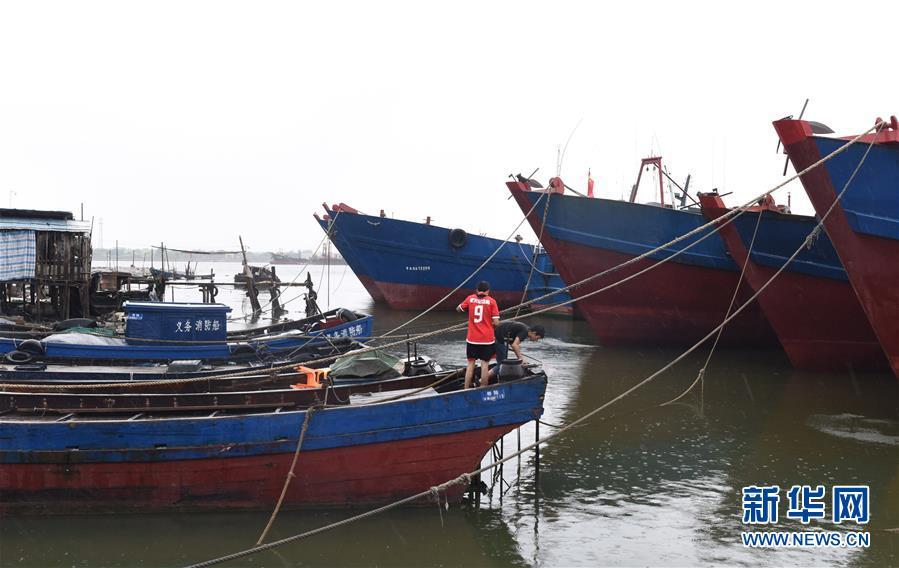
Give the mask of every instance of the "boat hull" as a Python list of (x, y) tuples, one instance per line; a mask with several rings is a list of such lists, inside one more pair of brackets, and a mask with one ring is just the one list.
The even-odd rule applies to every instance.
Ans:
[[(285, 505), (291, 507), (347, 506), (373, 504), (411, 495), (474, 469), (491, 445), (505, 433), (541, 415), (546, 375), (536, 375), (517, 381), (441, 394), (409, 391), (406, 398), (365, 404), (368, 395), (345, 406), (306, 411), (269, 412), (248, 414), (128, 418), (99, 420), (6, 415), (0, 422), (0, 513), (68, 513), (102, 511), (269, 508), (275, 503), (285, 479), (304, 423), (308, 428)], [(464, 486), (447, 493), (451, 501), (460, 498)]]
[[(895, 191), (899, 185), (899, 144), (876, 142), (844, 195), (825, 221), (824, 227), (840, 258), (854, 290), (895, 374), (899, 379), (899, 248), (899, 194)], [(830, 208), (871, 145), (862, 141), (799, 178), (817, 213), (822, 217)], [(814, 137), (807, 122), (783, 119), (773, 124), (795, 169), (800, 171), (810, 166), (847, 141)], [(895, 132), (883, 132), (882, 136), (895, 138)]]
[[(63, 464), (4, 464), (0, 476), (3, 513), (39, 513), (243, 509), (270, 509), (276, 504), (292, 460), (292, 453), (274, 455), (154, 462)], [(292, 482), (285, 499), (285, 507), (361, 507), (407, 497), (475, 469), (491, 445), (515, 425), (505, 425), (465, 432), (400, 441), (371, 444), (355, 447), (301, 452), (297, 467), (299, 474)], [(457, 501), (466, 487), (459, 485), (445, 494), (451, 501)]]
[[(256, 353), (273, 356), (286, 355), (299, 349), (326, 343), (325, 338), (341, 338), (364, 339), (372, 336), (373, 317), (366, 315), (355, 320), (341, 323), (320, 331), (314, 331), (296, 336), (285, 335), (267, 338), (263, 335), (248, 338), (242, 341), (231, 341), (214, 344), (188, 345), (155, 344), (151, 341), (138, 343), (127, 343), (127, 339), (116, 345), (99, 345), (84, 343), (59, 343), (43, 340), (44, 354), (39, 359), (50, 361), (164, 361), (197, 359), (205, 361), (223, 361), (249, 355), (256, 357)], [(0, 338), (0, 355), (15, 351), (21, 343), (20, 339)], [(312, 338), (313, 334), (324, 339)], [(241, 353), (248, 346), (248, 352)]]
[[(877, 371), (889, 369), (884, 354), (826, 235), (821, 235), (758, 296), (758, 300), (793, 366), (800, 369), (825, 371), (856, 370)], [(814, 218), (770, 212), (749, 211), (721, 227), (719, 233), (731, 255), (740, 266), (746, 263), (745, 278), (754, 291), (760, 291), (818, 224)], [(727, 212), (720, 197), (712, 194), (700, 195), (703, 213), (710, 219), (716, 219)], [(747, 246), (758, 222), (758, 229), (751, 255)]]
[[(324, 231), (330, 230), (331, 240), (373, 299), (397, 310), (424, 310), (439, 302), (436, 309), (452, 310), (472, 291), (478, 281), (485, 280), (490, 283), (492, 296), (498, 300), (501, 308), (515, 306), (522, 302), (524, 289), (528, 288), (525, 299), (536, 298), (548, 289), (561, 289), (564, 285), (545, 253), (538, 256), (535, 270), (530, 269), (535, 248), (529, 245), (468, 234), (454, 246), (450, 241), (452, 230), (424, 223), (418, 223), (341, 210), (339, 214), (329, 209), (328, 218), (317, 220)], [(455, 293), (445, 300), (440, 301), (498, 249), (497, 254)], [(535, 304), (534, 308), (544, 308), (571, 298), (563, 293), (547, 301)], [(571, 313), (570, 306), (555, 311), (559, 313)]]
[[(706, 239), (697, 250), (686, 256), (687, 262), (669, 261), (647, 273), (606, 291), (590, 296), (589, 294), (655, 264), (666, 255), (647, 258), (572, 289), (579, 308), (602, 344), (630, 346), (678, 346), (691, 345), (709, 333), (723, 321), (738, 281), (738, 273), (720, 244), (714, 245), (715, 238)], [(701, 224), (694, 218), (678, 217), (686, 213), (648, 206), (604, 200), (553, 195), (541, 241), (565, 281), (574, 283), (617, 266)], [(776, 339), (758, 307), (752, 304), (728, 325), (722, 337), (723, 344), (742, 346), (776, 345)], [(527, 190), (522, 183), (510, 182), (508, 186), (523, 212), (529, 211), (539, 194)], [(672, 225), (641, 219), (641, 213), (674, 217), (677, 223)], [(530, 225), (539, 233), (543, 220), (543, 213), (539, 206), (529, 217)], [(748, 298), (749, 291), (745, 286), (738, 295), (738, 303)]]

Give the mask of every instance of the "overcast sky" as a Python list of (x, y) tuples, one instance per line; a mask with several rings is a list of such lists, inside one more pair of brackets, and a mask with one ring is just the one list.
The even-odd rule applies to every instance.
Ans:
[[(437, 224), (505, 237), (522, 217), (503, 186), (508, 173), (538, 171), (542, 181), (555, 172), (556, 152), (578, 123), (561, 167), (564, 180), (582, 190), (590, 167), (600, 196), (618, 199), (633, 184), (641, 156), (659, 152), (677, 180), (692, 174), (691, 188), (733, 191), (736, 198), (753, 196), (781, 180), (782, 161), (770, 121), (798, 111), (806, 97), (812, 98), (806, 115), (848, 135), (869, 127), (877, 115), (899, 114), (899, 77), (893, 57), (899, 3), (735, 3), (567, 3), (545, 2), (274, 3), (228, 2), (61, 3), (7, 2), (0, 4), (0, 206), (80, 210), (96, 220), (95, 247), (102, 217), (104, 245), (144, 246), (164, 240), (171, 247), (234, 248), (240, 233), (252, 250), (314, 248), (323, 234), (311, 218), (323, 201), (347, 203), (366, 212), (416, 220), (432, 215)], [(793, 210), (811, 212), (800, 186), (792, 186)], [(655, 200), (650, 184), (641, 184), (640, 200)]]

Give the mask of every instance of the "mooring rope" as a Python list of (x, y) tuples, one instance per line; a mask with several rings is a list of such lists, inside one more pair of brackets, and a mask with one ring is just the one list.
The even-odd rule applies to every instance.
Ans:
[[(296, 477), (295, 473), (295, 469), (298, 459), (312, 416), (318, 407), (313, 406), (306, 410), (298, 441), (289, 470), (286, 476), (281, 493), (273, 511), (264, 529), (260, 535), (256, 543), (257, 547), (262, 544), (277, 516), (280, 510), (292, 479)], [(325, 400), (328, 400), (326, 395)]]
[[(837, 155), (845, 151), (863, 137), (884, 124), (879, 121), (875, 126), (868, 129), (806, 168), (736, 208), (731, 209), (721, 216), (667, 242), (602, 272), (592, 275), (565, 287), (528, 301), (523, 305), (529, 305), (560, 293), (568, 291), (595, 279), (635, 263), (700, 233), (714, 226), (729, 223), (744, 213), (754, 203), (780, 189), (790, 182), (820, 166)], [(522, 315), (520, 319), (532, 317), (587, 298), (606, 291), (633, 279), (668, 262), (715, 233), (713, 230), (692, 243), (634, 274), (607, 286), (581, 296), (564, 301), (551, 306)], [(436, 330), (406, 337), (406, 339), (361, 349), (354, 352), (359, 354), (388, 348), (462, 329), (468, 325), (464, 322)], [(174, 384), (216, 380), (217, 376), (203, 378), (169, 379), (167, 384)], [(336, 355), (304, 362), (308, 365), (328, 362), (340, 356)], [(135, 388), (134, 382), (105, 384), (112, 387)], [(294, 363), (270, 368), (270, 373), (294, 367)], [(51, 385), (57, 390), (84, 386), (82, 385)], [(408, 321), (400, 327), (407, 325), (434, 308), (436, 305)], [(0, 384), (0, 389), (29, 385)], [(499, 313), (508, 313), (519, 306), (513, 306)], [(371, 338), (386, 337), (397, 328), (385, 335)], [(534, 206), (540, 202), (539, 197)]]
[[(807, 245), (811, 243), (857, 174), (874, 144), (872, 142), (861, 159), (839, 194), (812, 231), (784, 263), (752, 296), (699, 341), (664, 366), (647, 377), (610, 400), (564, 426), (507, 456), (495, 461), (472, 472), (462, 474), (452, 479), (411, 496), (349, 518), (286, 538), (214, 559), (191, 565), (187, 568), (204, 568), (251, 555), (338, 528), (413, 502), (459, 484), (470, 484), (473, 476), (488, 471), (562, 435), (649, 383), (681, 361), (715, 335), (754, 301), (792, 262)], [(879, 121), (875, 126), (878, 132), (884, 123)]]
[[(703, 414), (704, 404), (704, 377), (709, 364), (725, 328), (722, 327), (717, 334), (703, 366), (699, 370), (696, 378), (692, 384), (680, 395), (673, 399), (660, 405), (665, 406), (673, 404), (688, 394), (694, 388), (697, 383), (701, 383), (700, 406), (700, 414)], [(726, 316), (730, 314), (736, 301), (742, 282), (743, 284), (745, 274), (755, 242), (763, 212), (761, 209), (758, 214), (757, 219), (747, 252), (736, 286), (725, 315)]]
[[(528, 290), (535, 270), (539, 247), (542, 240), (547, 219), (549, 207), (552, 195), (549, 187), (545, 193), (547, 199), (544, 208), (543, 216), (538, 237), (538, 244), (534, 247), (533, 254), (533, 258), (528, 261), (531, 267), (522, 295), (519, 301), (519, 305), (515, 313), (516, 318), (520, 312), (521, 307), (527, 298)], [(531, 214), (529, 213), (526, 218)]]
[[(527, 254), (519, 242), (519, 249), (522, 254), (523, 258), (525, 258), (533, 271), (544, 276), (550, 277), (557, 276), (561, 275), (557, 272), (548, 272), (544, 271), (539, 268), (532, 262)], [(540, 245), (537, 245), (542, 248), (544, 248)], [(544, 253), (545, 255), (545, 248)]]

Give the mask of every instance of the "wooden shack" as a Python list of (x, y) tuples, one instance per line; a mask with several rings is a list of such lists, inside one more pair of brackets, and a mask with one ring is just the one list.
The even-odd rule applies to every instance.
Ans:
[(0, 312), (7, 316), (23, 316), (27, 320), (38, 322), (76, 317), (90, 317), (89, 290), (92, 251), (90, 222), (75, 220), (71, 212), (15, 209), (0, 209)]

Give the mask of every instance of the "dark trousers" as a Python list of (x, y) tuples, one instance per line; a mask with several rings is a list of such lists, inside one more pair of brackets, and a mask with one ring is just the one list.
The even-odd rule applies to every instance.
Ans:
[(509, 344), (505, 340), (501, 339), (497, 339), (495, 343), (496, 355), (496, 360), (498, 364), (502, 363), (504, 360), (508, 358)]

